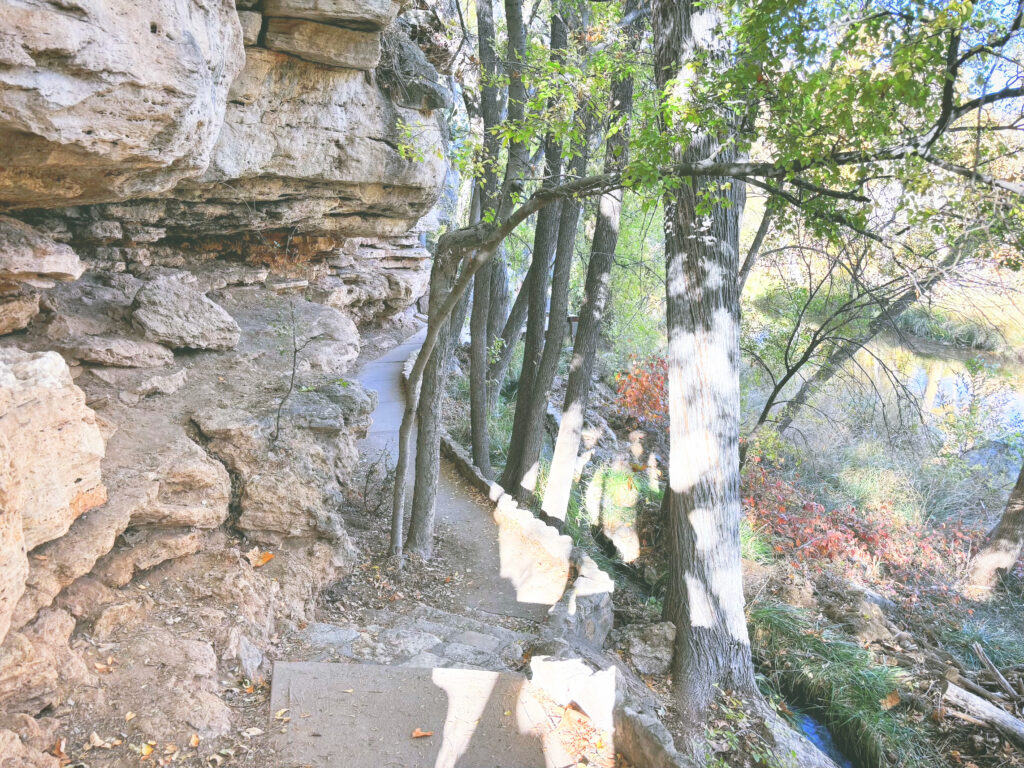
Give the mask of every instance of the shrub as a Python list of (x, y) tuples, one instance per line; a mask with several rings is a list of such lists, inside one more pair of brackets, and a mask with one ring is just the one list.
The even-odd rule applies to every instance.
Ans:
[(616, 374), (617, 406), (620, 412), (642, 424), (662, 425), (668, 420), (667, 369), (667, 359), (662, 356), (653, 356), (646, 359), (631, 358), (630, 366), (627, 370)]

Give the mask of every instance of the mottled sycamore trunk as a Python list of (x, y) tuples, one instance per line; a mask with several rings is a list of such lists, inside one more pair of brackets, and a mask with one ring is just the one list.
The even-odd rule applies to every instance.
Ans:
[[(698, 718), (705, 714), (718, 689), (756, 695), (751, 652), (744, 611), (740, 545), (741, 504), (738, 444), (740, 412), (738, 251), (740, 218), (745, 197), (743, 184), (708, 178), (686, 179), (664, 196), (670, 440), (668, 503), (670, 563), (670, 582), (663, 615), (677, 625), (673, 672), (674, 695), (681, 711)], [(688, 0), (655, 0), (653, 8), (656, 75), (660, 91), (685, 89), (685, 82), (675, 82), (700, 47), (716, 53), (715, 13)], [(726, 161), (737, 159), (735, 150), (711, 135), (691, 135), (683, 160), (696, 160), (715, 156)], [(706, 193), (715, 200), (709, 212), (698, 214), (697, 205)]]
[(973, 588), (988, 589), (994, 585), (1000, 572), (1008, 572), (1013, 568), (1024, 550), (1024, 466), (1010, 495), (1003, 515), (996, 527), (992, 532), (988, 542), (975, 559), (972, 565), (970, 583)]

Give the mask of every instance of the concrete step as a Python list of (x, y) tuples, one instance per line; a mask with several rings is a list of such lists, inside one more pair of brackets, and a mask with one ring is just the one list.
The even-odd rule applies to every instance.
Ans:
[(550, 693), (519, 675), (470, 669), (399, 667), (340, 663), (278, 662), (274, 666), (271, 700), (271, 729), (285, 730), (274, 737), (280, 766), (311, 766), (315, 768), (456, 768), (559, 768), (581, 764), (613, 767), (614, 749), (610, 733), (597, 727), (574, 703), (559, 704)]

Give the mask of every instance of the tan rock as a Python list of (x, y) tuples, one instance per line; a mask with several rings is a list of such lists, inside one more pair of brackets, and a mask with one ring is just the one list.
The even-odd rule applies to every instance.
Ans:
[(92, 411), (86, 407), (84, 394), (72, 381), (68, 367), (57, 353), (28, 353), (12, 348), (0, 350), (0, 434), (5, 435), (7, 452), (5, 459), (13, 484), (20, 488), (20, 503), (12, 511), (20, 518), (26, 549), (30, 550), (42, 543), (63, 535), (79, 515), (106, 501), (106, 490), (101, 482), (100, 463), (104, 454), (104, 442)]
[(139, 601), (128, 601), (111, 605), (105, 608), (96, 620), (93, 626), (92, 636), (99, 640), (105, 640), (123, 627), (137, 625), (146, 616), (146, 608)]
[(212, 458), (199, 446), (179, 431), (176, 435), (169, 436), (159, 450), (157, 465), (148, 475), (155, 480), (155, 490), (148, 501), (132, 511), (131, 525), (192, 526), (202, 528), (215, 528), (227, 518), (231, 491), (230, 477), (222, 464)]
[(390, 0), (265, 0), (263, 7), (265, 15), (312, 20), (327, 23), (342, 24), (349, 27), (380, 30), (389, 25), (395, 19), (400, 5)]
[(296, 56), (304, 60), (332, 66), (363, 70), (375, 69), (380, 59), (381, 47), (379, 32), (353, 30), (297, 19), (272, 18), (268, 25), (265, 41), (268, 48)]
[[(6, 216), (0, 216), (0, 282), (12, 282), (29, 281), (34, 279), (75, 280), (83, 273), (84, 267), (76, 253), (67, 245), (57, 243), (41, 234), (28, 224)], [(0, 129), (0, 158), (3, 152), (2, 129)], [(0, 190), (4, 173), (0, 170)]]
[(129, 541), (126, 547), (113, 551), (99, 561), (93, 571), (94, 575), (110, 587), (123, 587), (129, 583), (137, 571), (144, 571), (166, 561), (198, 552), (201, 544), (200, 535), (195, 531), (169, 531), (157, 529), (132, 530), (124, 535)]
[(18, 628), (24, 626), (43, 608), (50, 605), (61, 590), (91, 570), (98, 559), (112, 549), (117, 538), (128, 526), (133, 509), (145, 501), (147, 488), (127, 488), (116, 487), (116, 494), (107, 504), (91, 511), (75, 522), (67, 534), (38, 548), (33, 554), (25, 590), (11, 617), (11, 627)]
[[(226, 227), (243, 229), (301, 226), (309, 231), (371, 236), (403, 234), (433, 206), (443, 187), (447, 166), (443, 151), (444, 140), (437, 119), (428, 113), (395, 106), (361, 71), (323, 66), (259, 48), (248, 49), (245, 68), (232, 87), (224, 126), (207, 172), (200, 179), (179, 184), (165, 214), (172, 226), (190, 234), (222, 234)], [(268, 141), (268, 136), (288, 136), (288, 142)], [(411, 145), (405, 156), (397, 147), (403, 141)]]
[(59, 342), (58, 347), (65, 356), (85, 362), (118, 367), (157, 367), (172, 364), (174, 359), (173, 352), (166, 347), (151, 341), (141, 341), (118, 337), (98, 336), (85, 336)]
[(222, 0), (194, 0), (188, 3), (142, 2), (135, 0), (41, 0), (31, 3), (0, 0), (0, 116), (0, 208), (51, 207), (130, 198), (166, 190), (180, 180), (203, 172), (221, 127), (227, 90), (244, 61), (241, 28), (233, 3)]
[(39, 293), (32, 291), (25, 291), (6, 296), (0, 295), (0, 336), (26, 327), (29, 323), (39, 312)]
[(21, 515), (23, 500), (18, 468), (11, 453), (7, 437), (0, 431), (0, 643), (7, 634), (15, 607), (24, 592), (28, 571), (28, 564), (24, 544)]
[(75, 620), (66, 612), (54, 609), (49, 609), (40, 613), (38, 618), (22, 631), (10, 633), (0, 648), (0, 711), (36, 714), (48, 706), (59, 704), (63, 700), (66, 690), (78, 683), (92, 679), (81, 658), (68, 648), (68, 641), (75, 626)]
[(18, 734), (10, 730), (2, 729), (0, 733), (0, 768), (60, 768), (60, 761), (55, 756), (48, 754), (22, 742)]
[(212, 349), (222, 350), (231, 349), (237, 345), (240, 333), (238, 324), (222, 307), (211, 300), (193, 286), (172, 276), (160, 276), (147, 283), (136, 293), (133, 316), (133, 324), (141, 330), (147, 339), (175, 348)]
[(247, 46), (252, 46), (257, 44), (262, 25), (262, 16), (259, 12), (251, 11), (239, 11), (238, 14), (242, 29), (243, 37), (243, 43)]

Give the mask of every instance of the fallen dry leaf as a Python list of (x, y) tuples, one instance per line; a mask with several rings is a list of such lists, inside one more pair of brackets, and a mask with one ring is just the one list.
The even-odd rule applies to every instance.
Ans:
[(55, 743), (51, 751), (54, 756), (58, 758), (62, 766), (70, 762), (70, 759), (64, 751), (66, 746), (66, 739), (60, 738)]
[(901, 698), (897, 690), (892, 690), (887, 696), (879, 701), (882, 711), (887, 711), (900, 704)]
[(200, 743), (200, 738), (197, 733), (193, 733), (191, 737), (189, 742), (189, 746), (193, 748), (197, 748)]
[(262, 567), (275, 557), (273, 553), (260, 550), (258, 547), (254, 547), (246, 553), (246, 558), (254, 568)]
[(137, 716), (135, 712), (130, 711), (125, 714), (125, 721), (127, 722), (132, 720)]
[(247, 738), (258, 736), (263, 734), (263, 730), (255, 727), (250, 727), (242, 732), (241, 734)]
[(424, 731), (417, 727), (412, 733), (412, 738), (423, 738), (428, 737), (433, 735), (433, 731)]
[(154, 746), (147, 743), (142, 745), (139, 751), (141, 760), (147, 760), (152, 754), (154, 750)]

